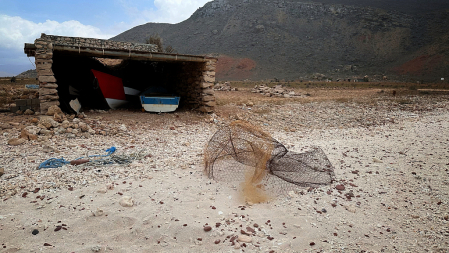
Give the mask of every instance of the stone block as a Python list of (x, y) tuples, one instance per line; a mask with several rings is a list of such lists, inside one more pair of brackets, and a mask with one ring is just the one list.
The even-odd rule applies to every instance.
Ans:
[(36, 45), (46, 45), (49, 43), (47, 41), (40, 39), (36, 39), (34, 43)]
[(49, 88), (53, 89), (58, 88), (58, 84), (54, 83), (44, 83), (46, 82), (40, 84), (40, 88)]
[(42, 102), (40, 105), (41, 113), (45, 114), (47, 112), (48, 108), (49, 108), (54, 105), (60, 106), (58, 105), (60, 105), (59, 101), (51, 101), (49, 102)]
[(216, 75), (215, 71), (205, 71), (204, 73), (203, 71), (203, 76), (206, 75), (213, 77), (215, 77), (215, 73)]
[(17, 107), (20, 109), (18, 110), (24, 111), (28, 109), (31, 109), (31, 107), (27, 105), (25, 106), (21, 106)]
[(49, 68), (44, 68), (46, 69), (38, 68), (36, 69), (37, 71), (38, 76), (53, 76), (54, 74), (51, 68), (51, 67)]
[(52, 89), (43, 88), (39, 89), (39, 95), (40, 97), (48, 95), (53, 95), (58, 93), (59, 92), (55, 89)]
[(27, 106), (27, 99), (17, 99), (16, 101), (15, 99), (16, 106)]
[(198, 108), (198, 111), (202, 112), (207, 113), (213, 112), (213, 107), (204, 106), (200, 106), (202, 107)]
[(53, 76), (39, 76), (38, 80), (41, 82), (51, 82), (55, 83), (56, 81), (55, 77)]
[[(36, 65), (45, 65), (50, 64), (50, 66), (53, 62), (53, 60), (51, 59), (35, 59), (35, 61)], [(35, 66), (37, 67), (39, 66)]]
[(209, 107), (215, 107), (216, 106), (216, 102), (214, 101), (210, 101), (203, 104)]
[(39, 99), (51, 101), (55, 100), (59, 100), (59, 96), (57, 95), (44, 95), (39, 97), (41, 98)]
[(38, 55), (37, 51), (35, 57), (37, 59), (52, 59), (53, 55), (53, 53), (49, 53), (41, 54), (39, 53)]
[(209, 82), (202, 82), (200, 85), (200, 87), (204, 89), (205, 88), (207, 88), (213, 86), (213, 83)]
[(19, 109), (20, 111), (20, 107), (18, 106), (12, 106), (14, 107), (10, 107), (10, 112), (13, 112), (14, 113), (18, 111)]
[(202, 92), (203, 93), (209, 95), (214, 95), (214, 93), (215, 93), (213, 89), (209, 88), (205, 88), (207, 89), (203, 89)]
[(202, 100), (206, 102), (211, 101), (215, 101), (215, 97), (213, 96), (204, 96), (203, 95)]
[(214, 83), (215, 81), (215, 77), (213, 77), (205, 75), (204, 77), (203, 75), (203, 81), (206, 82)]

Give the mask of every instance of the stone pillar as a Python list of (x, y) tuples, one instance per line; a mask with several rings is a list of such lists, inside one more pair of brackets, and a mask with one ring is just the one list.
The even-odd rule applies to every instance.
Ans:
[(52, 70), (53, 59), (53, 45), (51, 39), (47, 38), (45, 34), (42, 34), (41, 38), (35, 40), (36, 51), (35, 56), (35, 62), (39, 83), (39, 91), (40, 107), (41, 113), (46, 113), (49, 107), (55, 105), (59, 106), (59, 98), (57, 88), (58, 86)]
[(214, 108), (216, 104), (213, 87), (215, 80), (215, 71), (217, 59), (211, 59), (205, 63), (202, 71), (202, 75), (200, 84), (201, 92), (201, 98), (199, 110), (203, 112), (213, 112)]

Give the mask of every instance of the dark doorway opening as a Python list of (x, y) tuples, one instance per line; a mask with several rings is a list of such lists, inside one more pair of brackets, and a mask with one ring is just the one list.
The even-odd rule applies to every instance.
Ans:
[[(185, 73), (182, 73), (185, 64), (199, 64), (197, 63), (150, 61), (128, 59), (124, 60), (88, 57), (62, 51), (54, 51), (52, 69), (58, 84), (58, 90), (60, 106), (62, 110), (69, 113), (73, 113), (73, 108), (69, 103), (77, 98), (82, 110), (93, 109), (98, 109), (107, 110), (109, 107), (98, 84), (98, 81), (92, 71), (93, 70), (99, 71), (115, 77), (121, 78), (124, 87), (128, 87), (142, 92), (151, 87), (161, 87), (174, 93), (178, 93), (181, 97), (181, 101), (179, 109), (187, 105), (183, 100), (182, 96)], [(141, 109), (140, 101), (138, 96), (127, 96), (128, 103), (123, 107), (131, 109)]]

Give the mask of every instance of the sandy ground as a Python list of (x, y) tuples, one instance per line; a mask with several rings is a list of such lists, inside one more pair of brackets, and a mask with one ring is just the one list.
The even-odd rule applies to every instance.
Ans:
[[(119, 111), (104, 114), (86, 113), (89, 119), (97, 119), (111, 125), (126, 124), (127, 132), (110, 136), (94, 135), (88, 138), (67, 139), (60, 135), (44, 141), (30, 141), (17, 147), (6, 144), (10, 137), (19, 133), (19, 129), (4, 131), (0, 138), (1, 164), (6, 173), (0, 178), (1, 197), (0, 204), (0, 252), (294, 252), (448, 252), (449, 230), (449, 99), (444, 97), (433, 98), (408, 97), (399, 101), (384, 102), (380, 99), (373, 104), (331, 101), (274, 105), (263, 103), (251, 107), (230, 104), (219, 109), (216, 115), (199, 115), (187, 112), (166, 115), (130, 113)], [(311, 145), (321, 146), (335, 168), (336, 180), (334, 184), (316, 189), (290, 188), (267, 203), (249, 205), (243, 201), (236, 185), (212, 180), (203, 175), (203, 149), (220, 124), (224, 124), (236, 118), (245, 119), (261, 127), (291, 150), (298, 152)], [(130, 153), (142, 150), (152, 155), (126, 166), (87, 167), (66, 165), (61, 168), (36, 170), (36, 166), (44, 160), (53, 157), (63, 157), (69, 160), (84, 155), (88, 149), (99, 152), (115, 145), (121, 152)], [(2, 120), (28, 124), (28, 117), (2, 114)], [(119, 202), (131, 196), (133, 206), (122, 206)], [(411, 103), (399, 103), (405, 99)]]

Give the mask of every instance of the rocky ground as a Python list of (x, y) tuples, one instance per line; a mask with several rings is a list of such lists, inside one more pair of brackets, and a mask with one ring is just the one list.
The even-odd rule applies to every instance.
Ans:
[[(449, 95), (401, 95), (393, 98), (389, 93), (376, 90), (358, 91), (308, 91), (308, 96), (298, 89), (296, 98), (272, 98), (248, 91), (216, 92), (218, 108), (215, 114), (204, 115), (188, 111), (181, 111), (169, 114), (155, 114), (121, 110), (109, 112), (87, 111), (81, 118), (55, 113), (59, 116), (1, 114), (0, 157), (0, 252), (209, 252), (448, 252), (449, 226), (449, 136)], [(274, 194), (268, 203), (249, 205), (242, 200), (238, 185), (210, 180), (203, 173), (203, 150), (207, 142), (219, 127), (237, 119), (246, 120), (260, 127), (291, 150), (299, 152), (312, 145), (321, 146), (335, 168), (336, 180), (334, 184), (316, 189), (308, 189), (289, 186), (282, 194)], [(63, 158), (68, 161), (85, 156), (103, 154), (112, 146), (117, 148), (116, 155), (130, 158), (138, 154), (131, 164), (101, 166), (97, 164), (65, 165), (59, 168), (37, 169), (40, 164), (50, 158)], [(349, 98), (318, 99), (327, 92), (334, 94), (349, 94)], [(7, 144), (13, 138), (22, 139), (18, 145)]]

